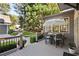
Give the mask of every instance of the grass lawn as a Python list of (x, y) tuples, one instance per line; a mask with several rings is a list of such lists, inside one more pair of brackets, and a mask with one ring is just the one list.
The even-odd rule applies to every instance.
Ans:
[(28, 36), (37, 35), (33, 32), (24, 31), (23, 34), (24, 35), (30, 35)]

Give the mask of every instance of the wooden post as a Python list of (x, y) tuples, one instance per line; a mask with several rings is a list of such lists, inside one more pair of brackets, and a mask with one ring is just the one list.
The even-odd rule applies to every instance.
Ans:
[(79, 10), (75, 10), (74, 19), (74, 41), (75, 43), (77, 48), (79, 48)]

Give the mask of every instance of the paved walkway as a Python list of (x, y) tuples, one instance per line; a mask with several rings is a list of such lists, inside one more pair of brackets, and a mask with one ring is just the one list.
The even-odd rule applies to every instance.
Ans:
[(44, 40), (37, 43), (35, 43), (29, 46), (28, 47), (21, 50), (19, 50), (7, 56), (63, 56), (63, 52), (65, 51), (66, 53), (67, 49), (65, 48), (57, 47), (57, 48), (53, 45), (46, 44), (48, 45), (46, 45), (44, 41)]

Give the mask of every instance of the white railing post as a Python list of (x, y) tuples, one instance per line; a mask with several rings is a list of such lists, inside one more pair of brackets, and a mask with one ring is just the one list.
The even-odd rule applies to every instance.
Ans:
[(36, 34), (36, 43), (38, 40), (37, 35), (37, 31)]

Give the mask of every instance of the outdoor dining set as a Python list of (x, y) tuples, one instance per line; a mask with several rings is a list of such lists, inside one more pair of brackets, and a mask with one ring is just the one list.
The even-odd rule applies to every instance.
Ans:
[(64, 44), (65, 36), (61, 33), (54, 34), (50, 33), (46, 33), (45, 36), (45, 43), (48, 44), (48, 43), (53, 44), (57, 47), (58, 46), (64, 47), (63, 46), (65, 43)]

